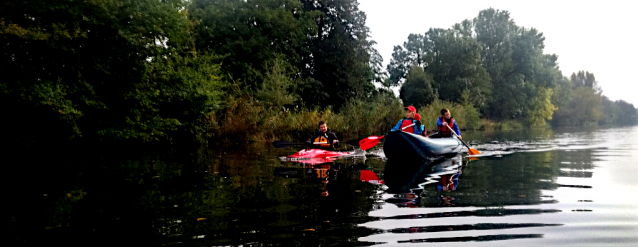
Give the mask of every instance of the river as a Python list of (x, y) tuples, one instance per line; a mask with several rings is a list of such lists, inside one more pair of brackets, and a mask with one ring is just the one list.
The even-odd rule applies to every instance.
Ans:
[(396, 246), (426, 244), (430, 246), (448, 246), (454, 242), (478, 246), (638, 246), (638, 126), (630, 127), (598, 129), (543, 129), (491, 132), (464, 132), (464, 140), (483, 154), (474, 157), (460, 156), (426, 162), (386, 160), (379, 148), (327, 163), (314, 165), (281, 159), (298, 150), (293, 148), (275, 149), (269, 143), (235, 144), (213, 149), (207, 148), (135, 152), (26, 151), (7, 163), (5, 203), (9, 205), (9, 236), (15, 245), (61, 244), (68, 245), (227, 246)]

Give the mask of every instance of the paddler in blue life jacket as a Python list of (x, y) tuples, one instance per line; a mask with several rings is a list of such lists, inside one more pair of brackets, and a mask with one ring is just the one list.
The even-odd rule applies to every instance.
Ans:
[[(392, 131), (402, 130), (402, 131), (419, 135), (423, 134), (424, 128), (420, 121), (416, 120), (415, 118), (416, 110), (414, 106), (409, 106), (404, 108), (406, 112), (406, 117), (398, 121), (398, 122), (392, 129)], [(409, 126), (411, 127), (406, 127)]]
[(448, 127), (448, 126), (453, 129), (458, 136), (459, 139), (462, 139), (461, 134), (461, 133), (455, 120), (451, 115), (451, 112), (447, 109), (442, 109), (441, 112), (441, 117), (437, 118), (438, 133), (430, 137), (435, 138), (447, 138), (452, 137), (452, 133)]
[(319, 129), (311, 138), (306, 141), (307, 144), (313, 146), (317, 148), (328, 149), (340, 148), (340, 143), (335, 133), (331, 132), (327, 125), (326, 121), (320, 121), (318, 125)]

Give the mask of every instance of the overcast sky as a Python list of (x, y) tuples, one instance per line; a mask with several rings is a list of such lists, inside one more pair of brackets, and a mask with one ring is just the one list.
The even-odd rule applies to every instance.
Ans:
[(568, 76), (580, 70), (588, 71), (594, 74), (605, 95), (614, 100), (622, 99), (631, 103), (638, 107), (638, 46), (638, 1), (622, 0), (593, 1), (589, 0), (580, 1), (542, 0), (529, 1), (497, 0), (374, 0), (359, 0), (359, 8), (367, 14), (367, 24), (371, 32), (371, 38), (378, 43), (374, 46), (384, 58), (384, 69), (390, 60), (393, 47), (406, 41), (409, 34), (414, 33), (423, 34), (430, 28), (450, 28), (453, 24), (476, 17), (480, 10), (491, 8), (508, 11), (517, 25), (529, 28), (535, 28), (544, 34), (545, 40), (544, 54), (558, 54), (558, 62), (563, 75)]

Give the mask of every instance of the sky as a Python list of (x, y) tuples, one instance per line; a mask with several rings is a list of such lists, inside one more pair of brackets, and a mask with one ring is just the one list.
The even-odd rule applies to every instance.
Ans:
[(593, 73), (605, 96), (613, 100), (621, 99), (638, 106), (638, 38), (638, 1), (626, 0), (596, 0), (569, 1), (565, 0), (523, 0), (365, 0), (359, 0), (359, 9), (367, 14), (367, 25), (370, 29), (371, 39), (377, 42), (375, 46), (384, 59), (384, 69), (390, 61), (392, 52), (394, 46), (403, 44), (411, 33), (423, 34), (431, 28), (450, 28), (455, 24), (467, 19), (474, 19), (481, 10), (491, 8), (508, 11), (512, 20), (519, 26), (527, 28), (535, 28), (544, 34), (545, 40), (544, 54), (558, 54), (558, 65), (564, 76), (569, 76), (573, 73), (581, 70)]

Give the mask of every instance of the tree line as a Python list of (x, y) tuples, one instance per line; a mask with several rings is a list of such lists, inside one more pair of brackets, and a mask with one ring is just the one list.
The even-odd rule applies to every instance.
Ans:
[[(313, 1), (309, 0), (162, 0), (12, 1), (3, 1), (0, 10), (0, 31), (2, 55), (0, 70), (4, 78), (0, 83), (0, 104), (4, 115), (13, 119), (2, 126), (20, 133), (19, 141), (32, 142), (47, 138), (58, 139), (134, 140), (149, 141), (189, 138), (199, 140), (257, 132), (264, 133), (263, 138), (274, 138), (283, 131), (298, 128), (288, 116), (288, 122), (281, 122), (287, 115), (304, 116), (331, 112), (373, 100), (400, 109), (399, 103), (390, 92), (376, 89), (372, 82), (380, 80), (381, 58), (368, 37), (369, 30), (365, 25), (365, 15), (354, 0)], [(273, 129), (262, 129), (267, 124)]]
[(543, 126), (551, 119), (551, 125), (636, 124), (636, 110), (632, 105), (624, 101), (611, 101), (602, 94), (593, 74), (586, 71), (579, 71), (566, 78), (558, 68), (557, 55), (543, 53), (545, 36), (536, 29), (517, 26), (507, 11), (487, 9), (480, 12), (477, 17), (471, 20), (465, 20), (448, 29), (432, 28), (423, 34), (410, 34), (402, 46), (395, 46), (390, 63), (387, 67), (389, 77), (383, 82), (386, 87), (401, 86), (400, 96), (404, 103), (425, 106), (432, 104), (436, 100), (440, 100), (471, 105), (479, 110), (483, 118), (499, 121), (510, 120), (517, 120), (533, 126)]
[[(179, 139), (202, 141), (228, 137), (235, 138), (270, 139), (301, 136), (315, 128), (319, 119), (328, 119), (335, 130), (357, 135), (376, 133), (386, 130), (401, 116), (403, 105), (425, 106), (437, 100), (462, 104), (493, 120), (518, 119), (539, 125), (554, 116), (557, 124), (582, 117), (587, 121), (617, 123), (632, 122), (628, 110), (634, 106), (621, 101), (613, 102), (602, 97), (595, 84), (578, 83), (580, 73), (572, 80), (563, 77), (556, 64), (557, 56), (543, 54), (543, 35), (536, 30), (517, 27), (506, 11), (484, 10), (473, 20), (466, 20), (450, 29), (432, 29), (423, 35), (411, 35), (403, 46), (397, 46), (386, 72), (382, 67), (382, 58), (374, 48), (365, 22), (366, 18), (355, 0), (161, 0), (95, 0), (23, 1), (11, 0), (0, 3), (0, 43), (1, 55), (0, 108), (7, 120), (0, 125), (14, 135), (11, 140), (27, 144), (48, 140), (130, 140), (147, 142)], [(575, 113), (591, 91), (593, 109), (602, 114)], [(391, 91), (392, 86), (401, 86), (401, 102)]]

